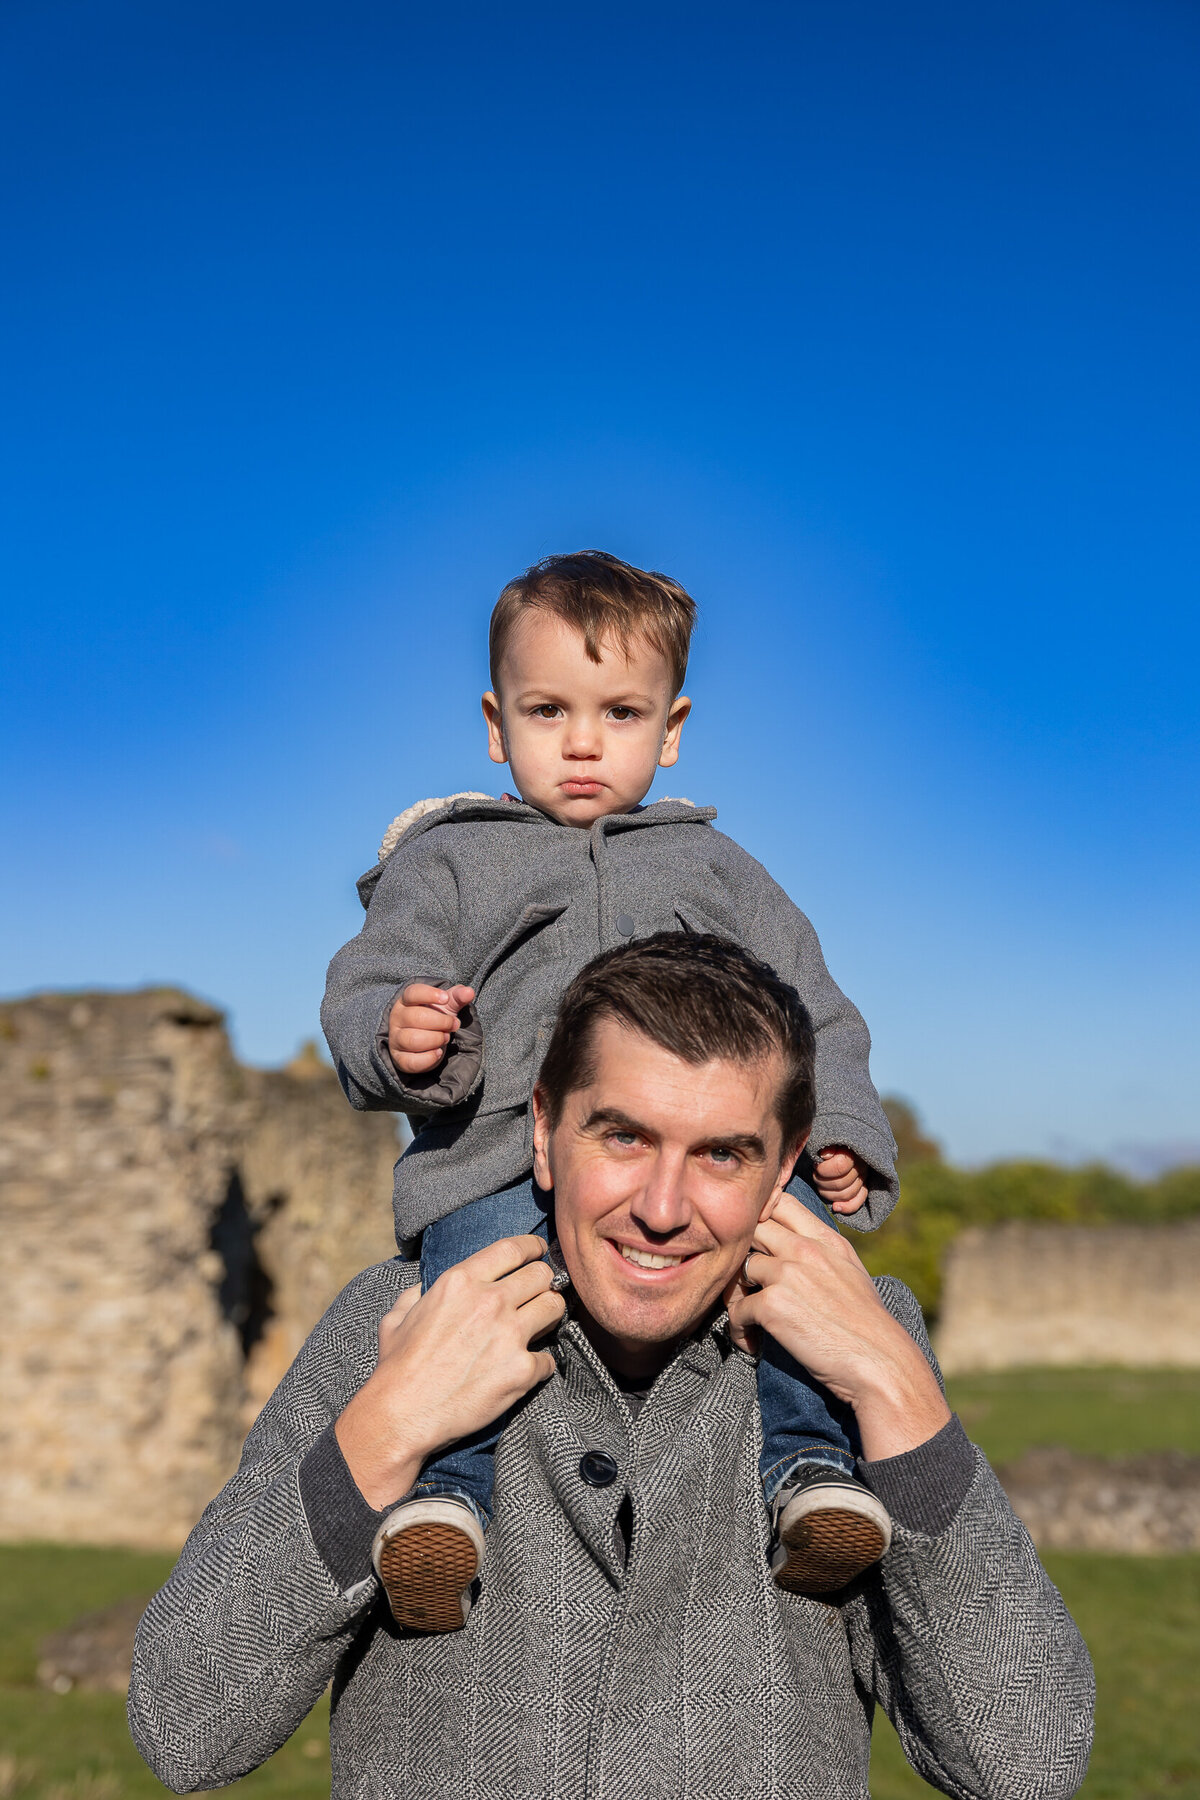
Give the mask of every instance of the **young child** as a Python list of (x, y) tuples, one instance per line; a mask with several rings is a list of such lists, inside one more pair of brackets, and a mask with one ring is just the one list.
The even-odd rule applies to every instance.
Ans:
[[(642, 806), (657, 768), (674, 766), (691, 702), (681, 694), (696, 608), (679, 584), (596, 551), (548, 558), (502, 590), (490, 623), (491, 690), (482, 697), (491, 760), (509, 765), (517, 795), (468, 795), (419, 803), (395, 821), (359, 890), (367, 922), (330, 964), (321, 1020), (346, 1094), (356, 1108), (404, 1110), (416, 1134), (395, 1167), (394, 1202), (398, 1240), (419, 1252), (423, 1291), (447, 1268), (503, 1236), (547, 1231), (548, 1197), (532, 1184), (531, 1092), (562, 991), (602, 948), (664, 930), (712, 932), (740, 943), (796, 988), (815, 1025), (817, 1112), (804, 1163), (817, 1194), (796, 1176), (787, 1190), (832, 1224), (824, 1207), (874, 1229), (897, 1198), (892, 1135), (869, 1075), (866, 1024), (829, 977), (813, 927), (755, 860), (712, 827), (715, 810), (672, 799)], [(779, 1586), (805, 1593), (835, 1591), (880, 1557), (891, 1541), (888, 1514), (852, 1473), (857, 1442), (851, 1413), (768, 1338), (759, 1367), (763, 1487), (776, 1538), (771, 1563)], [(483, 1563), (498, 1425), (426, 1464), (413, 1495), (390, 1513), (376, 1540), (375, 1563), (397, 1620), (416, 1629), (454, 1629), (466, 1622), (470, 1585)]]

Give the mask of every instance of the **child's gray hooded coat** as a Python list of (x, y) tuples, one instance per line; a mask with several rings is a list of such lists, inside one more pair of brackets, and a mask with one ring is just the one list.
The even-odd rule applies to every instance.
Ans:
[[(394, 1194), (397, 1234), (402, 1242), (459, 1207), (526, 1176), (532, 1168), (530, 1095), (562, 992), (579, 970), (603, 949), (662, 930), (713, 932), (739, 942), (797, 989), (815, 1027), (817, 1108), (810, 1148), (845, 1145), (870, 1165), (870, 1198), (853, 1222), (871, 1230), (896, 1202), (895, 1144), (869, 1073), (870, 1036), (860, 1014), (832, 982), (812, 926), (756, 860), (711, 825), (716, 810), (669, 800), (597, 820), (589, 830), (560, 825), (529, 804), (463, 796), (417, 819), (358, 885), (368, 915), (362, 931), (335, 956), (329, 969), (321, 1021), (346, 1095), (359, 1110), (403, 1110), (417, 1133), (396, 1166)], [(478, 996), (443, 1065), (428, 1077), (401, 1078), (387, 1051), (388, 1014), (400, 990), (413, 981), (473, 986)]]

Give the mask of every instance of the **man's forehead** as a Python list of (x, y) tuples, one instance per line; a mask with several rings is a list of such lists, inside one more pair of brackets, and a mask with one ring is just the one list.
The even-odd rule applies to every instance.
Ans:
[(717, 1057), (699, 1064), (685, 1059), (642, 1032), (608, 1016), (593, 1026), (590, 1082), (573, 1098), (581, 1111), (618, 1110), (648, 1126), (684, 1132), (690, 1136), (763, 1130), (775, 1116), (775, 1104), (783, 1077), (783, 1059), (778, 1053), (745, 1060)]

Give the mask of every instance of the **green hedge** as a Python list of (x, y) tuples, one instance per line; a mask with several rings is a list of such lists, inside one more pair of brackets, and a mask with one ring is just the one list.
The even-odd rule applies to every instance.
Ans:
[(948, 1244), (964, 1227), (993, 1225), (1011, 1220), (1080, 1224), (1160, 1224), (1200, 1214), (1200, 1166), (1177, 1168), (1150, 1182), (1141, 1182), (1101, 1164), (1072, 1168), (1036, 1161), (999, 1162), (977, 1170), (962, 1170), (942, 1161), (934, 1143), (921, 1135), (914, 1114), (903, 1102), (885, 1101), (900, 1146), (901, 1202), (889, 1219), (874, 1235), (849, 1234), (872, 1274), (895, 1274), (913, 1288), (929, 1319), (936, 1317), (940, 1300), (943, 1257)]

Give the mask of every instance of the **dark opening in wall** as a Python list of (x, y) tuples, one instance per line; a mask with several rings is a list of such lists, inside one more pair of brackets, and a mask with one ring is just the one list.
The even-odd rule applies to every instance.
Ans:
[[(238, 1169), (230, 1172), (225, 1196), (213, 1222), (209, 1245), (220, 1257), (223, 1271), (217, 1287), (218, 1300), (223, 1315), (238, 1331), (244, 1356), (248, 1356), (261, 1337), (273, 1313), (273, 1282), (258, 1258), (256, 1240), (261, 1224), (251, 1217)], [(272, 1202), (272, 1210), (281, 1202)]]

